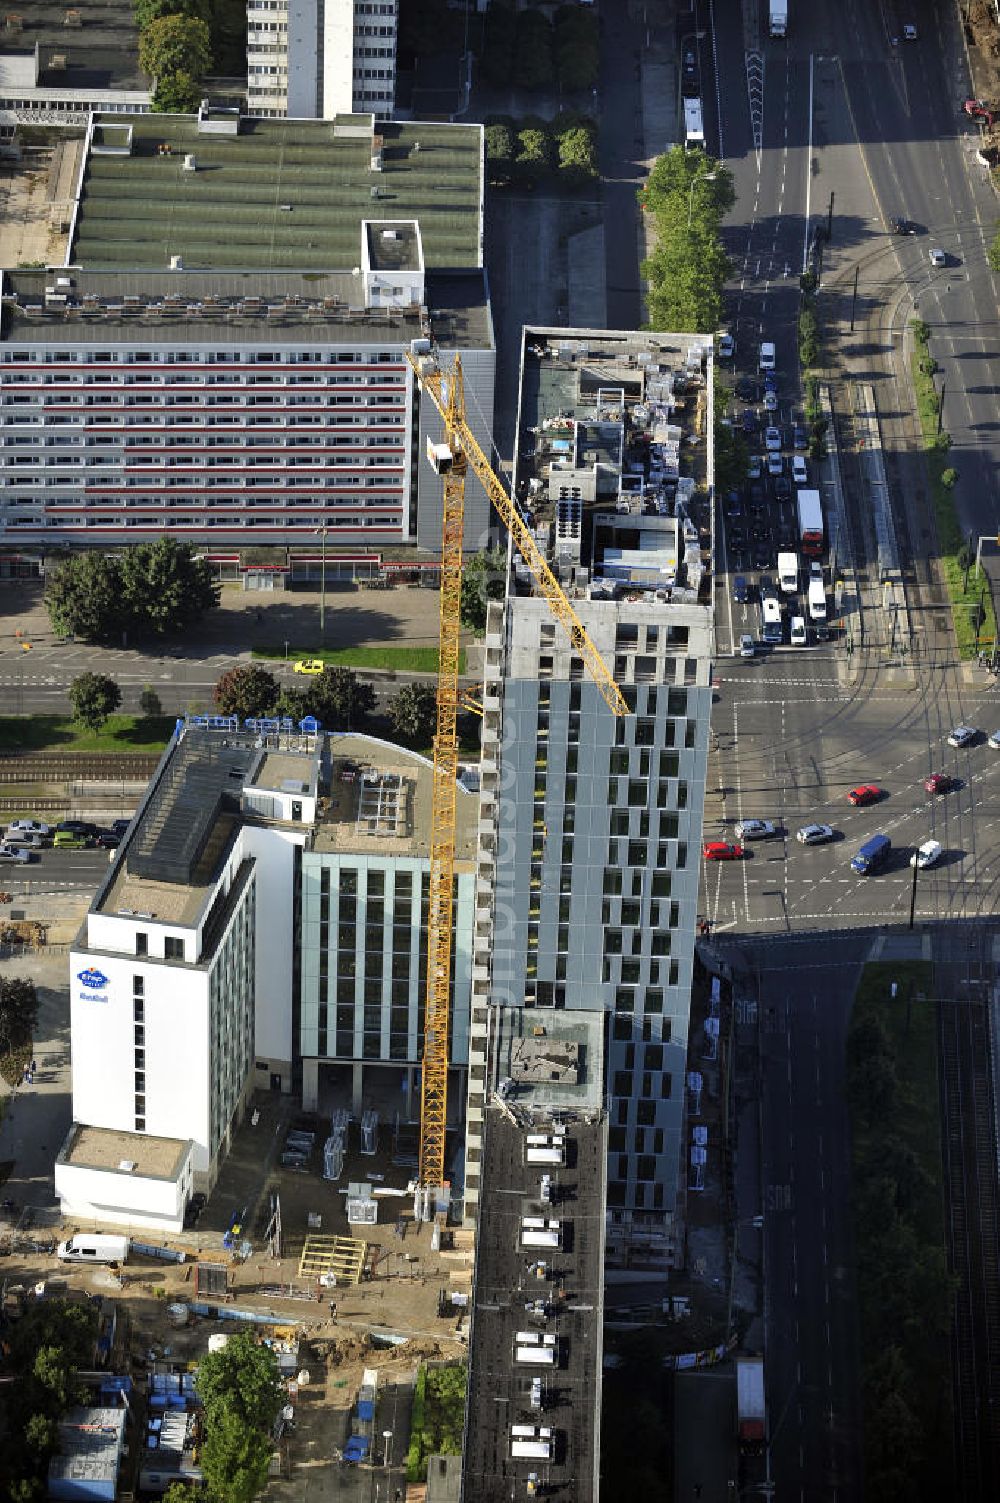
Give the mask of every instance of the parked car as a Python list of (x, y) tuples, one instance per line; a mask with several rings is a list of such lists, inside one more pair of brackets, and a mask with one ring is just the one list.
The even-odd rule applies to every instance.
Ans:
[(746, 577), (741, 574), (735, 574), (732, 579), (732, 590), (734, 603), (743, 604), (747, 602), (748, 598), (748, 583)]
[(99, 848), (111, 850), (117, 849), (120, 846), (122, 837), (112, 829), (100, 830), (94, 839), (94, 844)]
[(810, 845), (826, 843), (834, 839), (835, 831), (830, 825), (821, 823), (811, 823), (797, 830), (795, 839), (801, 844)]
[(318, 675), (323, 673), (325, 664), (323, 660), (316, 659), (308, 660), (302, 659), (294, 662), (293, 667), (294, 674), (309, 675)]
[(742, 427), (745, 434), (750, 435), (756, 433), (758, 425), (756, 414), (752, 408), (748, 407), (743, 410), (742, 417)]
[(723, 841), (711, 841), (703, 844), (703, 858), (707, 861), (741, 860), (746, 853), (743, 847), (737, 844)]
[(738, 518), (742, 516), (743, 512), (743, 505), (741, 496), (738, 490), (733, 490), (727, 491), (724, 504), (726, 516), (730, 518)]
[(733, 357), (735, 349), (735, 342), (733, 336), (727, 332), (719, 336), (718, 345), (718, 352), (719, 358), (728, 359)]
[(763, 472), (763, 459), (761, 455), (750, 455), (748, 466), (748, 477), (750, 481), (759, 481)]
[(767, 461), (768, 475), (775, 477), (780, 476), (783, 472), (783, 456), (778, 452), (768, 452)]
[(781, 475), (776, 478), (774, 488), (776, 500), (780, 503), (789, 503), (792, 499), (792, 484), (786, 475)]
[(924, 780), (924, 788), (927, 793), (933, 795), (946, 794), (956, 786), (956, 781), (951, 775), (943, 773), (933, 773)]
[(808, 447), (808, 434), (806, 428), (800, 425), (793, 426), (793, 448), (796, 450), (806, 450)]
[(776, 427), (770, 426), (765, 429), (765, 446), (768, 451), (779, 451), (782, 447), (782, 436), (780, 430)]
[(755, 645), (753, 637), (748, 634), (741, 634), (739, 642), (739, 656), (743, 659), (751, 659), (755, 657)]
[(53, 842), (55, 849), (87, 849), (95, 837), (72, 831), (57, 831)]
[(808, 471), (806, 461), (799, 453), (792, 456), (792, 476), (793, 480), (796, 485), (805, 486), (808, 482)]
[(910, 858), (910, 865), (921, 870), (927, 869), (937, 864), (943, 853), (943, 846), (935, 840), (929, 840), (920, 845)]
[(748, 376), (742, 376), (736, 381), (735, 388), (735, 394), (740, 400), (749, 401), (755, 400), (757, 395), (757, 385), (753, 378)]
[(69, 819), (58, 823), (55, 828), (54, 835), (62, 833), (75, 833), (90, 837), (97, 834), (97, 826), (91, 822)]
[(28, 850), (41, 848), (44, 843), (40, 835), (21, 830), (12, 829), (8, 830), (3, 842), (9, 847), (14, 847)]
[(766, 412), (772, 413), (776, 411), (778, 407), (778, 397), (776, 392), (772, 390), (767, 390), (764, 395), (763, 404)]
[(43, 839), (49, 839), (53, 833), (53, 827), (47, 823), (33, 819), (18, 819), (13, 821), (8, 828), (8, 834), (17, 831), (37, 835)]
[(981, 120), (988, 128), (992, 128), (996, 122), (996, 114), (984, 100), (972, 98), (966, 98), (963, 103), (963, 112), (971, 118)]
[(734, 832), (738, 841), (772, 838), (777, 833), (776, 826), (772, 821), (755, 818), (740, 821), (735, 825)]
[(847, 799), (853, 806), (858, 807), (869, 805), (878, 801), (883, 797), (883, 790), (876, 785), (860, 785), (849, 790), (847, 794)]
[(130, 826), (132, 821), (129, 819), (120, 818), (113, 821), (110, 827), (110, 829), (123, 838)]

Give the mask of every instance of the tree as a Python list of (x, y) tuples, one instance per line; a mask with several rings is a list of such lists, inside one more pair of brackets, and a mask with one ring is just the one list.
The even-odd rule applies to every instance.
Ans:
[(13, 977), (0, 977), (0, 1044), (11, 1049), (30, 1042), (36, 1025), (38, 1006), (35, 985), (30, 979)]
[(394, 731), (402, 740), (425, 746), (432, 740), (436, 725), (436, 691), (431, 684), (415, 682), (404, 685), (389, 704), (388, 715)]
[(69, 696), (73, 711), (73, 719), (93, 732), (99, 731), (109, 718), (121, 705), (121, 690), (112, 678), (104, 675), (87, 672), (74, 679), (69, 687)]
[(560, 174), (580, 183), (597, 177), (597, 159), (595, 138), (592, 129), (581, 124), (566, 130), (557, 136), (558, 159)]
[(237, 716), (242, 720), (246, 718), (270, 715), (274, 712), (279, 696), (279, 685), (274, 675), (267, 670), (256, 665), (237, 667), (223, 673), (215, 685), (213, 697), (220, 713)]
[(185, 70), (168, 70), (157, 76), (155, 89), (151, 101), (154, 112), (170, 114), (195, 113), (202, 95), (201, 81)]
[(139, 39), (139, 61), (142, 72), (155, 79), (167, 74), (183, 73), (199, 79), (208, 70), (211, 63), (209, 28), (204, 20), (176, 14), (170, 14), (154, 19), (143, 30)]
[(36, 1413), (29, 1418), (25, 1427), (25, 1442), (28, 1449), (39, 1454), (42, 1461), (57, 1448), (58, 1436), (55, 1422), (48, 1416), (42, 1413)]
[(506, 589), (506, 555), (502, 549), (496, 548), (483, 551), (467, 559), (463, 565), (460, 611), (461, 622), (467, 628), (480, 634), (485, 632), (488, 600), (503, 600)]
[(552, 27), (546, 16), (535, 10), (522, 10), (518, 13), (515, 28), (515, 39), (512, 83), (517, 87), (532, 91), (547, 89), (554, 83), (555, 75), (552, 48)]
[(198, 623), (205, 614), (219, 604), (221, 589), (207, 560), (197, 556), (192, 544), (163, 538), (123, 551), (120, 562), (121, 588), (134, 629), (143, 635), (158, 637), (187, 630)]
[(162, 1503), (204, 1503), (204, 1495), (200, 1489), (192, 1485), (176, 1482), (171, 1484), (163, 1495)]
[(207, 1422), (211, 1425), (215, 1413), (220, 1407), (229, 1409), (244, 1425), (269, 1434), (284, 1402), (284, 1393), (273, 1350), (260, 1344), (251, 1332), (241, 1332), (231, 1337), (224, 1349), (206, 1354), (198, 1366), (196, 1388), (205, 1408)]
[(201, 1463), (211, 1503), (254, 1503), (267, 1481), (273, 1447), (269, 1434), (248, 1426), (239, 1413), (227, 1404), (221, 1404), (206, 1412), (206, 1438), (203, 1446)]
[(554, 41), (556, 65), (561, 89), (570, 92), (593, 88), (596, 83), (599, 71), (600, 51), (598, 24), (595, 16), (575, 6), (563, 6), (556, 12)]
[(143, 31), (154, 21), (162, 17), (174, 15), (190, 18), (200, 19), (208, 23), (211, 19), (211, 7), (207, 0), (134, 0), (134, 8), (136, 24), (139, 31)]
[(484, 41), (479, 67), (483, 82), (498, 88), (506, 88), (510, 83), (513, 75), (516, 20), (513, 8), (500, 0), (493, 0), (487, 13)]
[(48, 573), (45, 590), (45, 603), (54, 633), (61, 638), (75, 635), (91, 641), (101, 642), (117, 636), (127, 623), (121, 595), (120, 576), (116, 558), (88, 551), (66, 558)]
[(139, 699), (140, 709), (144, 717), (151, 719), (162, 716), (163, 712), (162, 703), (158, 693), (148, 684), (143, 687)]
[(40, 1348), (36, 1354), (33, 1366), (33, 1377), (46, 1395), (54, 1413), (61, 1413), (70, 1403), (73, 1392), (73, 1373), (65, 1351), (61, 1346), (46, 1345)]
[(554, 144), (548, 130), (542, 125), (525, 126), (518, 132), (514, 166), (516, 175), (522, 180), (536, 183), (553, 171), (554, 155)]
[(515, 148), (515, 135), (509, 123), (497, 120), (486, 124), (484, 133), (486, 160), (490, 185), (504, 185), (509, 179), (512, 171)]
[(350, 729), (358, 726), (376, 706), (375, 690), (370, 683), (360, 681), (355, 673), (344, 667), (327, 667), (312, 683), (306, 691), (305, 698), (308, 709), (328, 729)]

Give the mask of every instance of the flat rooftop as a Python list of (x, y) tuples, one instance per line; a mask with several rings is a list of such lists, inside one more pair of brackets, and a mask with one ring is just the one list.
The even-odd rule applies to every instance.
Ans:
[[(202, 344), (240, 345), (265, 343), (298, 345), (317, 338), (323, 343), (381, 346), (406, 343), (427, 333), (418, 312), (399, 309), (364, 309), (361, 281), (349, 272), (270, 272), (167, 270), (166, 262), (159, 271), (21, 270), (3, 272), (0, 338), (32, 344), (136, 345), (172, 343), (186, 349)], [(476, 270), (430, 274), (425, 283), (432, 337), (444, 347), (492, 348), (493, 339), (484, 272)]]
[[(600, 1385), (602, 1363), (606, 1130), (602, 1113), (563, 1117), (559, 1125), (565, 1128), (565, 1164), (547, 1167), (527, 1162), (528, 1134), (551, 1134), (557, 1123), (541, 1111), (516, 1122), (508, 1110), (492, 1103), (485, 1115), (482, 1174), (484, 1188), (477, 1232), (475, 1302), (471, 1328), (468, 1421), (463, 1456), (463, 1496), (484, 1503), (507, 1503), (511, 1497), (524, 1497), (530, 1471), (545, 1479), (545, 1497), (563, 1503), (589, 1503), (598, 1496)], [(514, 1458), (511, 1452), (511, 1431), (514, 1424), (551, 1430), (552, 1457), (547, 1460)], [(523, 1218), (559, 1222), (559, 1247), (552, 1250), (522, 1246)], [(520, 1332), (527, 1332), (540, 1344), (555, 1336), (555, 1360), (549, 1365), (514, 1360)], [(542, 1174), (550, 1180), (551, 1200), (541, 1197)]]
[[(74, 1123), (58, 1154), (57, 1162), (84, 1168), (120, 1173), (127, 1178), (137, 1176), (168, 1180), (175, 1179), (191, 1146), (190, 1141), (107, 1129)], [(123, 1170), (122, 1163), (131, 1163), (133, 1168)]]
[[(312, 848), (317, 854), (338, 853), (408, 856), (429, 859), (434, 766), (427, 758), (375, 738), (359, 735), (330, 736), (330, 772), (329, 805), (319, 814)], [(470, 869), (475, 857), (480, 797), (459, 785), (456, 801), (456, 862), (459, 869)]]
[[(26, 0), (9, 11), (20, 18), (20, 30), (7, 28), (0, 42), (0, 50), (17, 60), (11, 76), (20, 72), (21, 55), (28, 54), (32, 67), (36, 45), (40, 52), (39, 85), (58, 90), (148, 90), (150, 81), (139, 70), (137, 29), (131, 0), (73, 0), (72, 5), (63, 0)], [(79, 25), (66, 25), (67, 12), (77, 13)], [(0, 88), (7, 81), (0, 71)]]
[[(572, 570), (590, 571), (588, 581), (609, 591), (689, 589), (695, 597), (707, 572), (710, 479), (707, 434), (712, 358), (712, 339), (699, 335), (526, 327), (523, 334), (514, 489), (521, 506), (530, 511), (543, 549), (567, 582), (581, 583)], [(524, 570), (515, 569), (520, 591), (532, 590)]]
[(581, 1009), (547, 1010), (541, 1022), (537, 1009), (509, 1007), (498, 1010), (495, 1046), (498, 1072), (514, 1082), (513, 1100), (521, 1107), (545, 1111), (555, 1107), (572, 1110), (596, 1110), (602, 1102), (604, 1013)]
[[(239, 134), (210, 134), (200, 129), (197, 117), (176, 115), (100, 116), (101, 124), (133, 128), (129, 155), (87, 154), (70, 261), (90, 268), (164, 268), (179, 254), (190, 267), (349, 272), (361, 262), (361, 226), (364, 221), (418, 220), (427, 269), (471, 268), (482, 265), (481, 216), (484, 189), (481, 168), (481, 130), (479, 126), (381, 122), (374, 137), (367, 117), (341, 117), (332, 121), (242, 119)], [(185, 157), (194, 156), (198, 170), (184, 170)]]
[(421, 248), (419, 231), (413, 222), (383, 222), (376, 225), (366, 224), (365, 230), (368, 258), (368, 263), (373, 270), (401, 270), (416, 272), (422, 268)]

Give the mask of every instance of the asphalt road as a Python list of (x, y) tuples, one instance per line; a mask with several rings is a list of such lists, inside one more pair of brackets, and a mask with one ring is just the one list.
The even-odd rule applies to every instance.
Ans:
[(858, 934), (744, 947), (755, 967), (760, 1012), (763, 1119), (762, 1165), (771, 1472), (777, 1498), (801, 1501), (859, 1498), (860, 1406), (857, 1384), (858, 1338), (853, 1288), (854, 1257), (851, 1238), (849, 1140), (844, 1099), (844, 1046), (852, 996), (872, 940)]
[[(19, 894), (81, 890), (95, 890), (106, 874), (109, 866), (109, 851), (99, 849), (61, 850), (43, 849), (34, 853), (35, 858), (28, 865), (0, 863), (0, 889)], [(123, 814), (132, 812), (126, 807)]]

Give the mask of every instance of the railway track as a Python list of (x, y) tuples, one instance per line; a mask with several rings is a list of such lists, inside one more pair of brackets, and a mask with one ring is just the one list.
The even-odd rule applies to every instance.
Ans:
[(0, 783), (89, 780), (118, 782), (148, 780), (157, 766), (160, 757), (155, 754), (35, 755), (0, 755)]
[(938, 1035), (949, 1266), (958, 1282), (953, 1307), (952, 1354), (957, 1495), (966, 1503), (992, 1503), (1000, 1487), (1000, 1263), (996, 1142), (988, 1009), (993, 977), (991, 953), (992, 931), (987, 925), (977, 932), (963, 927), (964, 953), (959, 939), (939, 990)]

